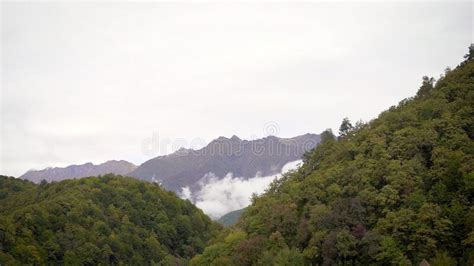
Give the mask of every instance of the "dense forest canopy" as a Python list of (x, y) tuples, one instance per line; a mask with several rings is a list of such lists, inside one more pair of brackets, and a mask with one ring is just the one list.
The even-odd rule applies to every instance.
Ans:
[(181, 200), (174, 193), (165, 191), (159, 185), (120, 176), (106, 175), (101, 177), (93, 177), (77, 180), (68, 180), (49, 184), (45, 182), (37, 185), (30, 182), (10, 177), (0, 176), (0, 265), (37, 265), (56, 264), (111, 265), (120, 264), (143, 265), (157, 264), (168, 265), (185, 264), (187, 260), (198, 252), (202, 251), (206, 243), (213, 235), (219, 227), (188, 201)]
[(474, 265), (474, 259), (474, 80), (473, 50), (455, 70), (448, 70), (436, 83), (432, 78), (424, 77), (422, 86), (415, 97), (403, 100), (399, 104), (380, 114), (378, 118), (368, 123), (358, 123), (353, 126), (347, 118), (343, 121), (337, 138), (328, 130), (322, 136), (322, 142), (316, 149), (304, 155), (304, 163), (301, 168), (274, 182), (263, 196), (253, 198), (253, 204), (246, 209), (237, 225), (220, 233), (202, 253), (191, 260), (191, 265), (343, 265), (347, 264), (356, 265), (418, 265), (423, 259), (434, 265)]

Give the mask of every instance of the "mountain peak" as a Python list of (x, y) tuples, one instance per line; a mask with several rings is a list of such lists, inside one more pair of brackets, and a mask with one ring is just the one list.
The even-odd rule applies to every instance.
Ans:
[(234, 135), (230, 138), (230, 139), (234, 141), (241, 141), (241, 140), (238, 136)]

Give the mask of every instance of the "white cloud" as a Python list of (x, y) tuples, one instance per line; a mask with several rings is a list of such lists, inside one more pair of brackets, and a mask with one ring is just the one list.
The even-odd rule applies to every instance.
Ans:
[(180, 196), (184, 199), (192, 200), (192, 196), (191, 191), (189, 187), (183, 187)]
[[(271, 182), (277, 178), (281, 177), (281, 174), (270, 176), (261, 177), (257, 176), (253, 178), (248, 179), (240, 177), (233, 177), (232, 174), (227, 174), (224, 178), (219, 178), (212, 174), (207, 174), (200, 182), (200, 190), (191, 194), (189, 187), (184, 187), (180, 196), (187, 199), (193, 200), (196, 206), (200, 208), (208, 215), (215, 220), (228, 212), (244, 208), (249, 205), (251, 196), (254, 193), (259, 194), (265, 191)], [(285, 165), (282, 170), (282, 173), (288, 172), (289, 170), (296, 169), (301, 162), (299, 159), (298, 161), (290, 162)]]

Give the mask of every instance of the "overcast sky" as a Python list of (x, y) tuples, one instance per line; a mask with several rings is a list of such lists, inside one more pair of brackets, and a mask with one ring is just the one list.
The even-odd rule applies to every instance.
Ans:
[[(471, 3), (430, 3), (426, 2), (394, 4), (358, 3), (312, 4), (173, 4), (93, 3), (35, 4), (2, 2), (1, 23), (1, 157), (0, 174), (19, 176), (29, 169), (89, 162), (100, 163), (110, 159), (124, 159), (140, 163), (160, 153), (169, 153), (181, 145), (201, 145), (217, 137), (237, 135), (242, 138), (258, 138), (270, 133), (284, 138), (310, 132), (319, 133), (327, 127), (336, 130), (342, 118), (370, 120), (383, 110), (416, 93), (423, 75), (439, 76), (447, 66), (455, 67), (461, 60), (473, 38), (473, 12)], [(146, 149), (153, 135), (160, 148)], [(175, 147), (165, 144), (169, 140)]]

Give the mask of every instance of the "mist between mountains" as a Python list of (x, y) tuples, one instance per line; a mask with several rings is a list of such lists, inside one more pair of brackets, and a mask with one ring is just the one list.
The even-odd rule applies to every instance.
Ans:
[(230, 138), (220, 137), (212, 141), (208, 144), (203, 138), (194, 138), (189, 141), (183, 138), (172, 139), (168, 138), (161, 138), (158, 132), (154, 132), (151, 138), (144, 139), (142, 143), (142, 153), (147, 156), (154, 157), (152, 156), (171, 154), (168, 156), (182, 156), (186, 155), (205, 156), (233, 156), (237, 157), (246, 154), (250, 154), (258, 156), (298, 156), (302, 150), (308, 151), (315, 147), (318, 143), (315, 139), (310, 139), (280, 138), (275, 136), (279, 134), (279, 127), (277, 123), (273, 122), (269, 122), (264, 124), (263, 131), (265, 137), (257, 139), (256, 137), (252, 136), (250, 141), (241, 139), (235, 135)]

